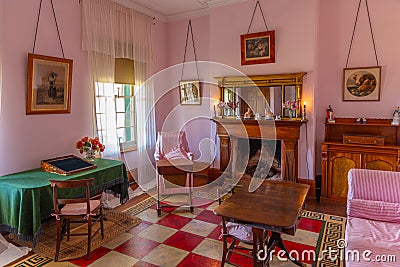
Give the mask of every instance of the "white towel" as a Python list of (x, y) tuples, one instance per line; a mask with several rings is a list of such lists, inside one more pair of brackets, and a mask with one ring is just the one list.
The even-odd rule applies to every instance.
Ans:
[[(105, 209), (112, 209), (120, 205), (120, 198), (118, 197), (113, 196), (115, 195), (108, 193), (104, 192), (102, 193), (101, 202), (102, 202)], [(128, 189), (129, 199), (131, 199), (144, 193), (144, 192), (142, 189), (138, 187), (137, 189), (133, 190), (129, 187)]]
[(10, 243), (0, 234), (0, 266), (3, 266), (11, 262), (16, 260), (21, 257), (22, 257), (28, 254), (28, 252), (32, 249), (25, 247), (17, 247), (14, 245)]

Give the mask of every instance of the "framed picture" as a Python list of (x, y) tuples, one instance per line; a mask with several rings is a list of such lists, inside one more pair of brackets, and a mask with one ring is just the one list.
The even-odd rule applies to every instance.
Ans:
[(270, 63), (275, 63), (275, 31), (268, 31), (264, 32), (261, 32), (241, 35), (241, 65), (259, 64)]
[(200, 86), (200, 82), (198, 81), (180, 81), (179, 85), (180, 99), (180, 103), (183, 105), (200, 105), (201, 103)]
[(345, 68), (343, 74), (343, 101), (380, 101), (381, 73), (381, 66), (376, 67), (350, 68)]
[(70, 105), (72, 77), (72, 68), (73, 60), (33, 54), (28, 54), (28, 65), (26, 114), (45, 114), (70, 113)]

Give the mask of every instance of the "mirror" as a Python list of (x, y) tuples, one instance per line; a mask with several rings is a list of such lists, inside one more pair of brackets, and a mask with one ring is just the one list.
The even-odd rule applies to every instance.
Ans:
[(266, 108), (269, 108), (270, 111), (276, 115), (281, 115), (282, 92), (280, 87), (259, 87), (254, 86), (250, 87), (244, 87), (228, 88), (224, 88), (225, 91), (229, 90), (231, 93), (231, 100), (233, 95), (236, 95), (235, 101), (239, 103), (240, 111), (241, 115), (245, 113), (248, 107), (251, 107), (253, 114), (259, 113), (264, 114)]
[[(302, 78), (307, 73), (295, 73), (291, 74), (286, 74), (268, 75), (244, 77), (217, 77), (220, 93), (221, 100), (225, 103), (231, 102), (238, 103), (241, 116), (250, 108), (253, 116), (257, 113), (264, 117), (266, 110), (271, 111), (275, 116), (280, 115), (283, 117), (289, 117), (289, 112), (282, 106), (285, 101), (295, 102), (299, 108), (301, 108), (302, 82)], [(301, 110), (297, 109), (292, 115), (296, 118), (300, 118)], [(233, 116), (233, 112), (228, 109), (226, 116)]]

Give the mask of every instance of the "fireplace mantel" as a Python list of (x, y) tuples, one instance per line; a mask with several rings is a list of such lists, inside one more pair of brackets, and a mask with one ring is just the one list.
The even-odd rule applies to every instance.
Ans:
[(281, 151), (282, 179), (297, 182), (298, 174), (298, 142), (300, 135), (300, 129), (302, 124), (307, 122), (299, 119), (292, 119), (294, 120), (284, 119), (275, 121), (267, 120), (240, 120), (232, 119), (212, 118), (211, 120), (217, 124), (217, 132), (220, 139), (220, 167), (221, 171), (231, 171), (234, 161), (230, 162), (231, 157), (234, 159), (232, 152), (237, 150), (237, 138), (253, 139), (281, 140)]

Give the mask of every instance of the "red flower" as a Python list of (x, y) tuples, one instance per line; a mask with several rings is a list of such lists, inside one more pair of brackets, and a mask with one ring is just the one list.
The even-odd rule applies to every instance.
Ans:
[(79, 151), (81, 153), (86, 152), (90, 149), (92, 149), (96, 152), (103, 152), (105, 148), (106, 147), (102, 144), (101, 143), (98, 137), (92, 138), (88, 138), (90, 137), (86, 136), (81, 139), (82, 140), (77, 141), (76, 145), (75, 146)]
[(83, 145), (83, 142), (82, 141), (78, 141), (76, 145), (76, 148), (80, 149)]

